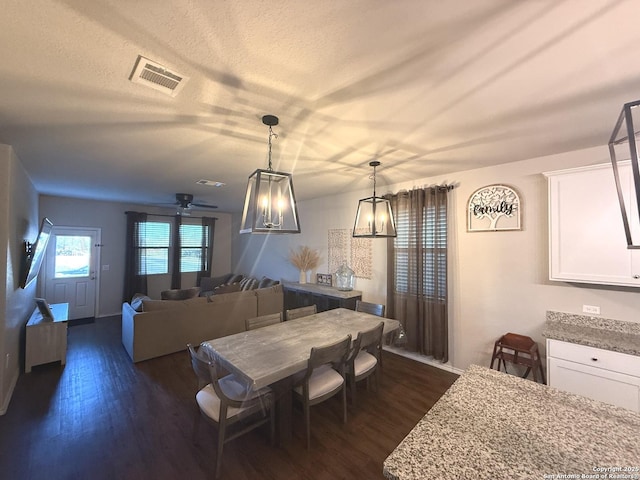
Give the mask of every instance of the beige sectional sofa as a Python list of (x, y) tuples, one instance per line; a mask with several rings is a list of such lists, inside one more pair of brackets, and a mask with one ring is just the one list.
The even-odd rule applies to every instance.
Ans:
[(283, 293), (281, 284), (265, 288), (214, 295), (207, 297), (198, 297), (187, 300), (143, 300), (142, 312), (138, 312), (127, 302), (123, 303), (122, 320), (122, 343), (134, 363), (186, 349), (186, 343), (198, 344), (204, 341), (245, 331), (245, 319), (283, 311)]

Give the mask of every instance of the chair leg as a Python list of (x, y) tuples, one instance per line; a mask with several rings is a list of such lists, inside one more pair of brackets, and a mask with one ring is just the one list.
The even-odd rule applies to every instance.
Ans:
[(308, 400), (305, 400), (304, 403), (303, 407), (304, 411), (305, 423), (307, 442), (307, 448), (309, 451), (311, 442), (310, 435), (310, 408)]
[(355, 377), (353, 374), (349, 375), (349, 379), (350, 385), (352, 405), (356, 407), (357, 399), (357, 387), (355, 379)]
[(343, 423), (346, 424), (347, 422), (347, 402), (346, 381), (345, 383), (344, 381), (342, 390), (343, 404)]
[(222, 461), (222, 457), (224, 444), (226, 425), (227, 416), (227, 412), (226, 408), (221, 408), (219, 421), (218, 428), (218, 435), (217, 450), (215, 472), (215, 478), (219, 478), (221, 471)]

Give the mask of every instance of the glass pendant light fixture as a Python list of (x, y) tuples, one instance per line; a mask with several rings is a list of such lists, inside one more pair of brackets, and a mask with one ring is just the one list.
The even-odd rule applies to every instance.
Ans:
[(394, 220), (390, 202), (386, 199), (376, 196), (376, 168), (380, 165), (380, 161), (373, 161), (368, 164), (373, 168), (373, 196), (359, 200), (354, 226), (353, 237), (365, 238), (396, 237), (396, 232)]
[(262, 233), (271, 234), (300, 233), (298, 215), (291, 174), (274, 171), (272, 167), (272, 137), (277, 137), (271, 128), (279, 123), (278, 117), (271, 115), (262, 116), (262, 122), (269, 127), (268, 146), (268, 169), (257, 169), (249, 176), (244, 205), (240, 233)]

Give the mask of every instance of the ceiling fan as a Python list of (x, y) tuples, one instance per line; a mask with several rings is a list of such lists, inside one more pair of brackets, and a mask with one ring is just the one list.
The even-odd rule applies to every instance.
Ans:
[(175, 205), (179, 206), (178, 207), (178, 215), (188, 216), (190, 215), (190, 211), (193, 207), (207, 209), (218, 209), (217, 205), (213, 205), (193, 202), (193, 194), (185, 193), (175, 193), (176, 200)]

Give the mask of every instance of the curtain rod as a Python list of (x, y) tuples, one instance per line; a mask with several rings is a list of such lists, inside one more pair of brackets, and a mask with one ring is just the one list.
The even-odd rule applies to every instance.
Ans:
[[(124, 211), (125, 215), (131, 213), (139, 214), (142, 213), (146, 215), (153, 216), (172, 218), (176, 218), (174, 217), (179, 216), (181, 215), (173, 215), (163, 214), (151, 213), (132, 211)], [(193, 216), (189, 215), (187, 216), (182, 216), (185, 218), (193, 218), (195, 219), (208, 218), (216, 220), (218, 219), (217, 217), (199, 216)]]

